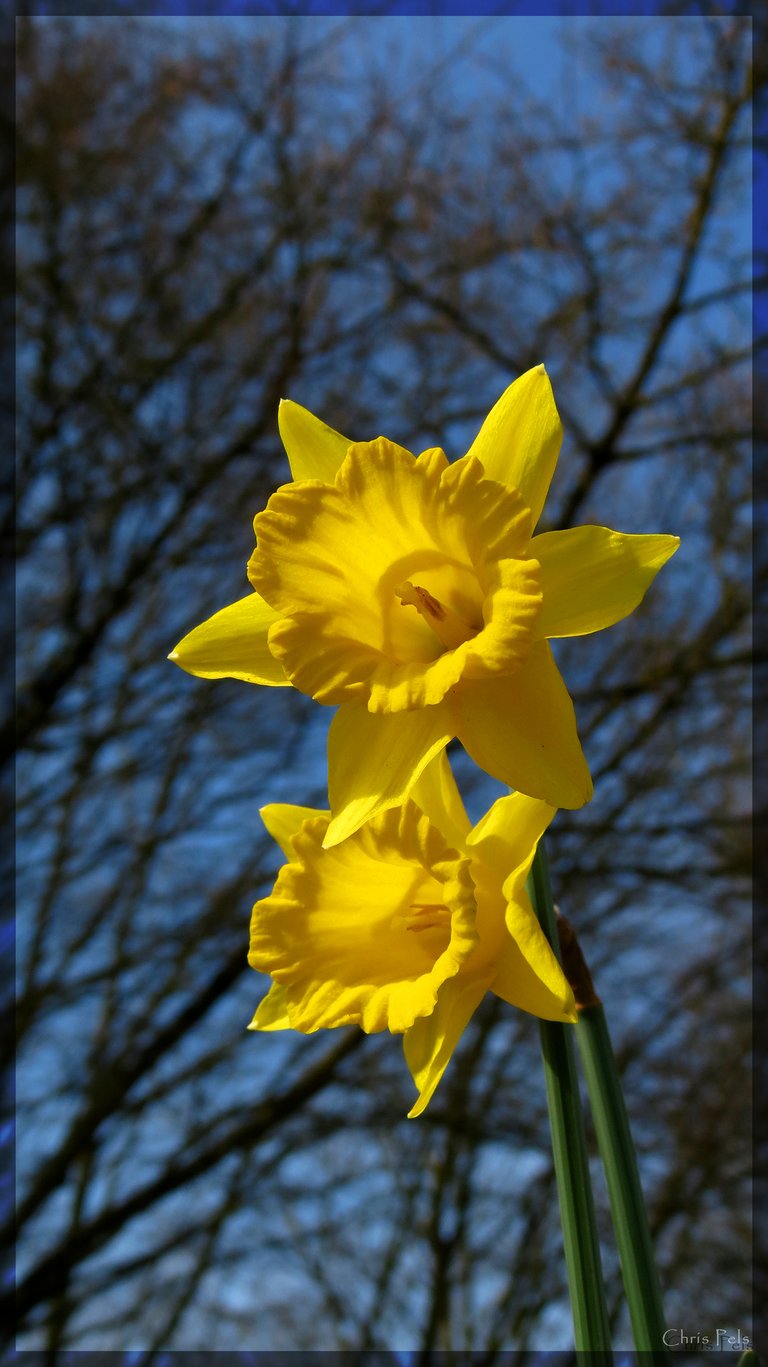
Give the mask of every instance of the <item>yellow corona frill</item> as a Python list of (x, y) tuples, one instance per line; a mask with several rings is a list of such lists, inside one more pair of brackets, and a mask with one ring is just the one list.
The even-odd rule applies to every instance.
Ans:
[(444, 753), (428, 764), (405, 803), (378, 814), (343, 843), (323, 848), (331, 813), (280, 804), (263, 808), (263, 821), (287, 857), (270, 895), (254, 905), (251, 922), (249, 964), (272, 978), (273, 985), (256, 1012), (251, 1029), (308, 1031), (353, 1024), (370, 1033), (385, 1030), (404, 1035), (405, 1057), (420, 1095), (409, 1115), (418, 1115), (429, 1102), (464, 1028), (487, 991), (539, 1017), (563, 1022), (577, 1019), (572, 992), (532, 910), (524, 885), (540, 838), (555, 813), (546, 803), (518, 793), (499, 799), (478, 824), (471, 828)]
[(295, 482), (279, 488), (253, 522), (258, 543), (247, 569), (254, 592), (216, 614), (183, 639), (171, 656), (182, 668), (206, 678), (233, 677), (269, 685), (292, 684), (321, 703), (339, 705), (328, 735), (329, 796), (333, 817), (324, 839), (327, 847), (349, 836), (371, 817), (403, 802), (424, 767), (456, 736), (479, 767), (508, 785), (555, 807), (578, 808), (591, 798), (592, 784), (576, 729), (573, 707), (547, 639), (584, 634), (612, 625), (635, 609), (656, 573), (679, 545), (676, 536), (620, 534), (597, 525), (533, 535), (557, 460), (563, 430), (543, 365), (520, 377), (495, 404), (466, 455), (452, 464), (438, 447), (415, 456), (386, 438), (353, 443), (292, 402), (281, 403), (279, 423)]

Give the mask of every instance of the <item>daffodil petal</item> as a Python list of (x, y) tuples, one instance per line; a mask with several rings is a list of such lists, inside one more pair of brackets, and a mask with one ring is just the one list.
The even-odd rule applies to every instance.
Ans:
[(230, 677), (261, 685), (286, 686), (290, 683), (281, 664), (271, 653), (268, 643), (268, 630), (278, 619), (278, 613), (265, 602), (258, 593), (252, 592), (245, 597), (219, 611), (185, 636), (168, 658), (190, 674), (209, 679)]
[(442, 750), (424, 769), (410, 791), (410, 797), (441, 832), (456, 850), (462, 850), (470, 829), (470, 823), (445, 750)]
[(530, 797), (520, 791), (498, 799), (467, 836), (466, 843), (471, 853), (493, 869), (508, 895), (507, 888), (517, 887), (527, 876), (540, 838), (555, 816), (556, 808), (539, 799)]
[(329, 798), (333, 815), (324, 843), (327, 849), (347, 838), (378, 813), (402, 803), (426, 766), (453, 737), (448, 710), (442, 705), (417, 711), (392, 714), (374, 714), (356, 703), (341, 706), (328, 729), (328, 775)]
[(487, 477), (505, 485), (517, 488), (533, 516), (533, 526), (538, 521), (556, 465), (562, 439), (562, 426), (547, 373), (543, 365), (538, 365), (524, 374), (510, 385), (488, 414), (467, 454), (478, 457), (483, 466)]
[(679, 537), (660, 534), (624, 534), (602, 527), (590, 525), (537, 535), (532, 539), (530, 551), (540, 563), (543, 604), (535, 629), (538, 638), (565, 637), (590, 633), (611, 626), (629, 614), (637, 607), (657, 573), (679, 546)]
[(259, 1005), (250, 1024), (247, 1028), (251, 1030), (272, 1031), (292, 1028), (287, 1009), (286, 993), (284, 987), (278, 983), (273, 983), (268, 992)]
[(268, 804), (260, 809), (260, 816), (268, 832), (289, 860), (293, 858), (293, 839), (300, 829), (305, 820), (320, 817), (330, 817), (330, 812), (296, 805), (295, 804)]
[(554, 807), (577, 808), (589, 801), (594, 790), (577, 732), (573, 705), (547, 642), (538, 642), (532, 647), (525, 665), (514, 675), (486, 680), (464, 680), (454, 693), (451, 703), (456, 735), (475, 762), (491, 776)]
[(428, 1104), (449, 1062), (460, 1037), (489, 987), (489, 979), (462, 974), (445, 982), (438, 992), (437, 1003), (430, 1015), (417, 1019), (404, 1036), (404, 1049), (406, 1061), (419, 1093), (418, 1099), (408, 1113), (408, 1118), (414, 1118), (422, 1113)]
[(523, 890), (521, 895), (506, 907), (506, 923), (510, 933), (505, 939), (496, 960), (496, 972), (490, 989), (505, 1001), (543, 1019), (571, 1022), (577, 1019), (573, 993)]
[(457, 855), (413, 803), (406, 803), (402, 809), (381, 814), (351, 838), (329, 850), (321, 847), (328, 818), (306, 821), (294, 839), (293, 860), (281, 868), (272, 893), (253, 907), (248, 961), (253, 968), (266, 973), (285, 988), (287, 1011), (293, 1028), (305, 1032), (355, 1023), (366, 1031), (405, 1032), (418, 1017), (433, 1011), (440, 986), (459, 971), (476, 946), (474, 886), (468, 860)]
[(278, 412), (278, 424), (281, 437), (287, 454), (294, 481), (309, 479), (318, 479), (332, 484), (351, 443), (348, 439), (324, 423), (304, 407), (290, 400), (281, 400)]

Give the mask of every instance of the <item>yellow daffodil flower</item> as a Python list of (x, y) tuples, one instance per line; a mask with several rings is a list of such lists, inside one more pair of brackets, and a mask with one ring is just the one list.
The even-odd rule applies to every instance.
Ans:
[(282, 401), (278, 421), (295, 482), (279, 488), (253, 522), (258, 543), (247, 569), (254, 592), (216, 614), (184, 638), (170, 657), (189, 672), (206, 678), (233, 677), (268, 685), (292, 684), (322, 703), (339, 705), (328, 740), (329, 794), (333, 815), (325, 845), (345, 839), (378, 812), (400, 805), (429, 761), (455, 736), (480, 767), (509, 786), (557, 807), (578, 808), (590, 799), (593, 787), (576, 729), (573, 706), (550, 650), (549, 638), (586, 634), (612, 625), (635, 609), (658, 570), (678, 547), (677, 536), (625, 535), (596, 525), (533, 535), (558, 457), (562, 428), (545, 368), (538, 365), (512, 384), (493, 407), (466, 455), (452, 464), (438, 447), (415, 456), (385, 438), (353, 443), (295, 403)]
[(290, 861), (281, 868), (271, 894), (254, 905), (251, 922), (249, 964), (272, 978), (272, 986), (258, 1008), (249, 1028), (261, 1030), (293, 1029), (307, 1034), (320, 1028), (356, 1024), (369, 1033), (387, 1030), (404, 1035), (405, 1058), (420, 1094), (409, 1115), (416, 1116), (426, 1107), (470, 1018), (487, 991), (541, 1018), (567, 1022), (577, 1019), (573, 993), (531, 907), (524, 885), (539, 840), (555, 813), (546, 803), (519, 793), (500, 798), (476, 826), (471, 828), (444, 752), (427, 766), (404, 803), (377, 815), (341, 844), (323, 848), (331, 813), (281, 804), (264, 807), (261, 818)]

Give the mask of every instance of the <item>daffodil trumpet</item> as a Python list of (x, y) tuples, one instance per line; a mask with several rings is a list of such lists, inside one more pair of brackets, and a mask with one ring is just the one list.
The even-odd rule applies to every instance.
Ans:
[(487, 992), (540, 1018), (573, 1023), (576, 1017), (573, 993), (531, 907), (525, 884), (539, 838), (556, 813), (546, 803), (519, 793), (500, 798), (474, 827), (470, 825), (444, 753), (429, 764), (402, 805), (379, 813), (341, 844), (328, 848), (323, 845), (331, 813), (283, 804), (265, 806), (261, 818), (287, 857), (270, 895), (257, 902), (252, 911), (249, 964), (273, 982), (250, 1025), (255, 1030), (293, 1029), (305, 1033), (346, 1025), (403, 1035), (405, 1058), (419, 1094), (409, 1114), (417, 1117), (429, 1103), (464, 1029)]
[(327, 847), (347, 838), (379, 813), (401, 805), (430, 761), (456, 736), (478, 766), (510, 787), (555, 807), (578, 808), (592, 797), (592, 782), (580, 742), (572, 702), (552, 655), (549, 639), (590, 633), (615, 624), (635, 609), (658, 571), (678, 547), (677, 536), (626, 534), (595, 525), (534, 534), (558, 457), (563, 430), (546, 371), (540, 364), (514, 382), (491, 409), (465, 456), (451, 463), (439, 447), (415, 455), (385, 437), (352, 442), (292, 401), (281, 402), (278, 422), (295, 482), (279, 487), (254, 521), (257, 545), (247, 567), (252, 592), (193, 629), (169, 657), (190, 673), (207, 678), (232, 677), (263, 685), (292, 685), (322, 703), (337, 706), (328, 737), (329, 797), (332, 815), (323, 839)]

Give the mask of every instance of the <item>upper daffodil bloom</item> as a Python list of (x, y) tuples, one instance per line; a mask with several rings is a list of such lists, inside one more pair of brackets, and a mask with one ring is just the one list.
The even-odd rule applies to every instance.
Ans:
[(420, 1095), (409, 1114), (415, 1117), (427, 1106), (461, 1034), (487, 990), (541, 1018), (568, 1022), (577, 1019), (573, 993), (534, 913), (524, 886), (538, 841), (554, 815), (554, 808), (519, 793), (501, 798), (472, 830), (444, 753), (429, 764), (403, 804), (380, 813), (340, 845), (323, 848), (331, 813), (280, 804), (262, 809), (263, 821), (290, 861), (281, 868), (271, 894), (254, 905), (251, 922), (249, 964), (272, 978), (273, 985), (255, 1013), (250, 1029), (308, 1031), (356, 1023), (366, 1032), (388, 1031), (404, 1034), (405, 1057)]
[(455, 736), (479, 766), (506, 784), (557, 807), (578, 808), (590, 799), (593, 787), (577, 733), (572, 703), (553, 658), (547, 639), (589, 633), (618, 622), (637, 606), (658, 570), (678, 547), (677, 536), (628, 535), (593, 526), (533, 535), (556, 463), (563, 432), (546, 371), (538, 365), (511, 385), (492, 409), (466, 455), (452, 464), (438, 447), (415, 456), (386, 438), (352, 443), (295, 403), (283, 401), (278, 420), (295, 482), (279, 488), (253, 522), (258, 543), (247, 569), (254, 592), (215, 615), (183, 639), (170, 657), (189, 672), (210, 678), (229, 676), (271, 685), (290, 683), (322, 703), (340, 705), (329, 732), (329, 796), (333, 815), (325, 845), (341, 841), (376, 814), (402, 802), (429, 761)]

